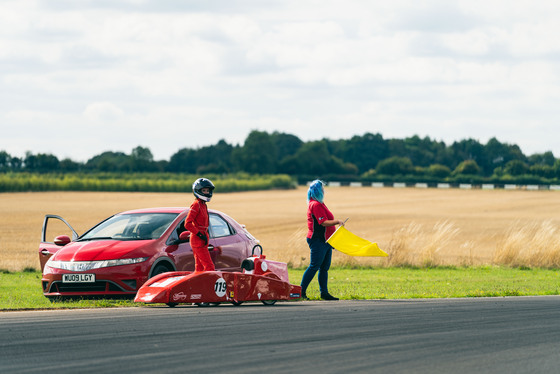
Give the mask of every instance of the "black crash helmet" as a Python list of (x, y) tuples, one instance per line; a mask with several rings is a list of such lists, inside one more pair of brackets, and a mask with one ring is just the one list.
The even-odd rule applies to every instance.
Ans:
[[(206, 202), (208, 202), (211, 200), (215, 186), (214, 185), (209, 179), (203, 178), (199, 178), (194, 182), (192, 187), (194, 195), (198, 198)], [(207, 188), (209, 189), (209, 193), (207, 194), (203, 194), (202, 191), (203, 188)]]

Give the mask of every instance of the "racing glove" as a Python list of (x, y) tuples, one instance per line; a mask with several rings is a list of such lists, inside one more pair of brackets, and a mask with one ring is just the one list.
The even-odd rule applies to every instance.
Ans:
[(200, 231), (196, 234), (200, 239), (204, 241), (205, 245), (209, 244), (208, 243), (208, 237), (205, 235), (206, 234)]

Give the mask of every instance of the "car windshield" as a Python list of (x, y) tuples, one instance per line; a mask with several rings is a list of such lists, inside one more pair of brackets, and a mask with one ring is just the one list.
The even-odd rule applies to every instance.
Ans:
[(159, 238), (178, 215), (174, 213), (136, 213), (132, 214), (126, 214), (116, 215), (99, 224), (79, 238), (80, 241), (111, 239), (120, 240), (146, 240)]

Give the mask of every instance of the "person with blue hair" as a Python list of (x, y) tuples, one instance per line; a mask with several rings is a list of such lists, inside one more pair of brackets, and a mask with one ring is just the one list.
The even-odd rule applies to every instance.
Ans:
[(307, 288), (318, 271), (318, 280), (322, 300), (339, 300), (328, 292), (328, 271), (330, 267), (332, 256), (332, 246), (325, 241), (335, 232), (335, 226), (342, 224), (342, 221), (334, 218), (334, 216), (324, 203), (324, 182), (315, 179), (309, 186), (307, 194), (308, 205), (307, 214), (308, 231), (307, 236), (307, 240), (310, 250), (310, 264), (304, 273), (301, 281), (302, 299), (308, 299), (306, 292)]

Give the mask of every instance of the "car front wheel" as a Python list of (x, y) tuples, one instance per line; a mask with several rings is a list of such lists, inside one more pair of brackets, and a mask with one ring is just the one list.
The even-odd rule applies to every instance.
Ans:
[(167, 272), (171, 271), (167, 266), (162, 264), (158, 264), (153, 270), (150, 277), (151, 278), (157, 275)]

